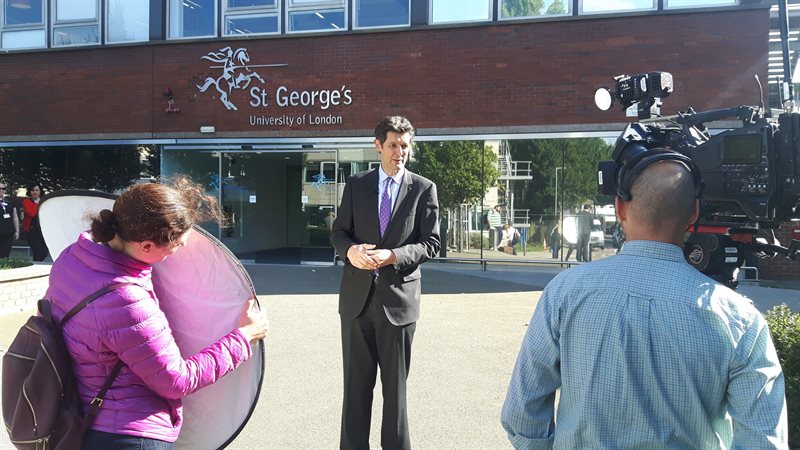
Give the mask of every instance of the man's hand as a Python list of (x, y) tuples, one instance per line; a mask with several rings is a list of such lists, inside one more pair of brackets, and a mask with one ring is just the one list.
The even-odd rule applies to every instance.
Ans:
[(373, 244), (357, 244), (351, 246), (348, 250), (346, 256), (352, 265), (357, 268), (367, 270), (373, 270), (379, 267), (373, 258), (368, 253), (377, 246)]
[(367, 250), (366, 253), (375, 263), (377, 268), (386, 266), (392, 264), (396, 261), (396, 257), (392, 251), (387, 249), (374, 249), (372, 250)]

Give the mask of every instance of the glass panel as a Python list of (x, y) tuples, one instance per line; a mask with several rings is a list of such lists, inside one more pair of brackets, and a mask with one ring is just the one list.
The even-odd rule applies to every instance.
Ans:
[(603, 0), (582, 0), (582, 4), (581, 13), (621, 12), (625, 11), (644, 10), (650, 10), (656, 8), (655, 0), (617, 0), (613, 1)]
[(512, 18), (533, 17), (570, 14), (571, 4), (571, 0), (549, 0), (545, 1), (539, 0), (501, 0), (500, 15), (501, 18)]
[(696, 7), (719, 6), (726, 6), (739, 4), (738, 0), (665, 0), (665, 9), (676, 8), (689, 8)]
[(289, 15), (289, 31), (309, 31), (332, 30), (341, 30), (345, 29), (344, 14), (344, 9), (340, 10), (316, 11), (309, 11), (291, 12)]
[(7, 49), (38, 48), (46, 47), (45, 38), (45, 30), (26, 30), (24, 31), (14, 31), (2, 33), (2, 48)]
[(431, 0), (432, 6), (432, 23), (462, 22), (487, 20), (491, 20), (490, 11), (491, 1), (487, 0)]
[(275, 6), (275, 0), (228, 0), (228, 9), (239, 8), (253, 8), (251, 7), (274, 8)]
[(409, 0), (357, 0), (356, 5), (356, 28), (392, 26), (406, 26), (410, 24), (410, 7)]
[(243, 15), (227, 16), (225, 34), (230, 35), (259, 34), (274, 33), (278, 33), (278, 20), (277, 15), (273, 14), (267, 15)]
[(95, 44), (99, 43), (99, 25), (91, 25), (87, 26), (65, 27), (54, 28), (53, 45), (58, 46), (83, 45), (90, 44)]
[(97, 0), (56, 0), (56, 21), (83, 20), (89, 19), (96, 20), (98, 16), (97, 13)]
[(213, 0), (170, 0), (169, 19), (169, 37), (173, 38), (188, 37), (214, 36), (216, 34), (215, 29), (215, 21), (216, 17), (215, 6), (216, 2)]
[[(161, 153), (160, 165), (162, 174), (167, 177), (179, 174), (185, 175), (204, 186), (207, 194), (219, 198), (219, 188), (225, 181), (220, 179), (219, 172), (220, 152), (185, 150), (174, 150), (164, 149)], [(220, 229), (216, 223), (205, 223), (201, 225), (214, 236), (220, 236)]]
[(4, 10), (5, 25), (43, 24), (43, 5), (42, 0), (6, 0)]
[(149, 40), (149, 0), (108, 0), (108, 42), (120, 42), (143, 41)]

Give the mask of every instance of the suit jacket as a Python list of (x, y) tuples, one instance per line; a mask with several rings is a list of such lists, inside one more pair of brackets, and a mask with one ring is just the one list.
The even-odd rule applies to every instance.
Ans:
[(434, 257), (440, 248), (438, 199), (435, 183), (406, 169), (398, 191), (392, 215), (383, 238), (380, 237), (378, 209), (378, 168), (351, 176), (346, 184), (338, 214), (332, 226), (331, 241), (337, 252), (344, 259), (345, 265), (340, 287), (339, 312), (342, 317), (352, 319), (357, 317), (366, 303), (373, 281), (373, 271), (359, 269), (350, 264), (346, 256), (348, 248), (355, 244), (376, 244), (376, 248), (393, 250), (397, 263), (380, 268), (372, 299), (381, 303), (391, 323), (400, 326), (415, 322), (419, 318), (421, 283), (420, 264)]

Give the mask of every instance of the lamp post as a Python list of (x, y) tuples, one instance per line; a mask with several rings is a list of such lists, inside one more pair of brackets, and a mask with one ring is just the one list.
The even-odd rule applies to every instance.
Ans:
[(565, 167), (561, 166), (559, 167), (555, 167), (555, 189), (554, 210), (554, 217), (558, 217), (559, 213), (558, 212), (558, 194), (559, 190), (558, 179), (558, 171), (565, 169), (563, 168)]

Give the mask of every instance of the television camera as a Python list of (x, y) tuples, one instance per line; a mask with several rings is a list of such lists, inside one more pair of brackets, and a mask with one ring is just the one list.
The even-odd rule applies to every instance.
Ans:
[[(599, 109), (607, 110), (617, 101), (625, 109), (636, 110), (639, 121), (627, 125), (617, 140), (612, 155), (613, 161), (601, 161), (598, 166), (599, 192), (606, 195), (617, 195), (624, 199), (630, 199), (630, 189), (636, 176), (648, 165), (661, 160), (675, 160), (684, 163), (692, 172), (698, 187), (697, 194), (701, 201), (701, 212), (698, 222), (689, 228), (684, 250), (688, 262), (707, 275), (732, 287), (737, 286), (737, 273), (748, 255), (771, 257), (782, 254), (793, 260), (799, 259), (800, 241), (792, 240), (788, 247), (782, 247), (775, 237), (774, 231), (782, 221), (800, 219), (800, 114), (790, 111), (781, 112), (775, 120), (762, 107), (744, 106), (700, 112), (689, 109), (672, 116), (659, 116), (660, 101), (673, 91), (672, 75), (666, 72), (651, 72), (646, 74), (617, 76), (614, 90), (599, 88), (594, 97)], [(743, 126), (713, 135), (704, 124), (733, 117)]]

